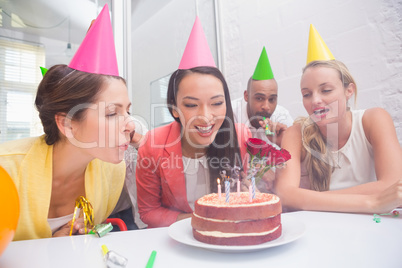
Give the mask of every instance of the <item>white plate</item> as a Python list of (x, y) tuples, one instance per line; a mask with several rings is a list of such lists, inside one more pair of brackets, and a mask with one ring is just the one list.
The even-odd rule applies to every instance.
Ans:
[(256, 245), (244, 246), (232, 246), (214, 245), (201, 242), (197, 240), (193, 237), (191, 223), (191, 218), (190, 218), (176, 222), (169, 227), (168, 232), (170, 237), (175, 240), (179, 242), (187, 245), (206, 249), (215, 251), (226, 252), (245, 252), (259, 250), (272, 247), (278, 246), (292, 242), (301, 237), (305, 232), (305, 227), (304, 223), (286, 214), (282, 214), (281, 217), (282, 229), (282, 233), (280, 237), (272, 241)]

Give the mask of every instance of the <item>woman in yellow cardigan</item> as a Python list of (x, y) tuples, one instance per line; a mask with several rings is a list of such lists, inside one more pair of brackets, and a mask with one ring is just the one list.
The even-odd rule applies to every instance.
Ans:
[[(75, 70), (65, 65), (57, 65), (49, 69), (39, 86), (35, 103), (44, 128), (44, 136), (7, 142), (0, 145), (0, 165), (4, 167), (13, 179), (18, 190), (20, 201), (20, 216), (14, 240), (32, 239), (68, 235), (71, 227), (70, 222), (73, 216), (76, 197), (85, 196), (93, 206), (95, 224), (103, 222), (113, 210), (119, 198), (125, 177), (124, 152), (129, 144), (130, 136), (134, 129), (134, 124), (128, 120), (130, 103), (125, 82), (121, 77), (88, 73)], [(83, 220), (75, 222), (73, 234), (83, 234)]]
[(112, 212), (118, 200), (124, 183), (125, 175), (124, 153), (134, 135), (134, 124), (129, 115), (130, 104), (125, 80), (119, 76), (108, 6), (105, 6), (93, 24), (69, 65), (56, 65), (48, 70), (38, 88), (35, 104), (40, 116), (45, 134), (40, 137), (11, 141), (0, 145), (0, 164), (11, 176), (17, 188), (20, 201), (20, 216), (14, 240), (34, 239), (69, 235), (70, 231), (74, 234), (83, 234), (85, 230), (82, 218), (76, 220), (72, 229), (71, 224), (77, 197), (83, 196), (92, 204), (94, 225), (103, 222)]

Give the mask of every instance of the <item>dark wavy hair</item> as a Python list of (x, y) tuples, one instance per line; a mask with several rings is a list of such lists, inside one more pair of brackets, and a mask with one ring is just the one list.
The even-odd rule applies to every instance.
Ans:
[(242, 168), (241, 158), (239, 145), (238, 143), (230, 97), (229, 90), (225, 79), (219, 69), (213, 67), (203, 66), (201, 67), (197, 67), (185, 70), (176, 70), (171, 76), (169, 82), (167, 94), (167, 103), (169, 111), (176, 121), (180, 123), (180, 119), (173, 116), (173, 111), (177, 106), (176, 99), (179, 85), (183, 78), (193, 73), (197, 73), (205, 75), (211, 75), (219, 79), (222, 84), (224, 92), (226, 107), (226, 113), (225, 118), (214, 140), (207, 149), (206, 157), (208, 162), (210, 177), (210, 191), (215, 192), (217, 188), (217, 183), (216, 178), (220, 177), (219, 172), (224, 168), (210, 163), (216, 160), (219, 164), (222, 159), (227, 159), (231, 167), (236, 165)]
[[(75, 106), (82, 104), (93, 103), (96, 101), (99, 94), (103, 89), (107, 79), (119, 79), (125, 82), (123, 78), (115, 76), (87, 73), (69, 68), (67, 65), (62, 64), (51, 67), (43, 78), (38, 87), (35, 102), (36, 109), (38, 110), (45, 134), (45, 140), (48, 145), (53, 145), (63, 138), (56, 124), (55, 117), (58, 113), (67, 115)], [(86, 109), (81, 109), (73, 114), (71, 120), (82, 121), (85, 117)]]

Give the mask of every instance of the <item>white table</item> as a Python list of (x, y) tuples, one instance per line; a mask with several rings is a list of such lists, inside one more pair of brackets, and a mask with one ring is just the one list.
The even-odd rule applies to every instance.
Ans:
[(201, 267), (205, 268), (220, 267), (315, 267), (384, 267), (388, 268), (397, 267), (402, 267), (402, 218), (382, 217), (380, 223), (373, 222), (373, 215), (315, 212), (290, 212), (288, 214), (303, 222), (306, 226), (306, 232), (301, 238), (288, 244), (247, 253), (225, 253), (184, 245), (170, 238), (168, 234), (168, 228), (162, 228), (110, 233), (101, 238), (91, 235), (44, 239), (12, 242), (0, 258), (0, 268), (41, 267), (64, 267), (68, 268), (83, 267), (105, 267), (102, 257), (101, 245), (105, 244), (110, 249), (128, 258), (128, 267), (145, 267), (152, 250), (157, 251), (154, 267)]

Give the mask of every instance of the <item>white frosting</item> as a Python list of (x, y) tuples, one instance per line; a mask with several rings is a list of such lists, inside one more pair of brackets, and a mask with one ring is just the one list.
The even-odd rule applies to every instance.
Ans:
[[(194, 213), (193, 212), (193, 216), (198, 217), (196, 218), (201, 218), (201, 219), (214, 222), (223, 223), (237, 223), (250, 221), (254, 221), (257, 219), (243, 220), (236, 220), (238, 221), (230, 220), (225, 220), (219, 219), (207, 218), (200, 216)], [(269, 218), (277, 216), (278, 215), (273, 215), (275, 216), (267, 217), (268, 218)]]
[[(71, 214), (56, 218), (48, 218), (48, 223), (53, 233), (58, 230), (58, 229), (66, 224), (71, 220), (73, 219), (73, 217), (74, 213)], [(79, 209), (78, 212), (79, 214)]]
[(265, 232), (255, 233), (225, 233), (217, 231), (204, 231), (194, 230), (204, 236), (221, 237), (228, 238), (237, 237), (258, 236), (262, 236), (267, 235), (276, 231), (280, 226), (280, 225), (270, 230)]

